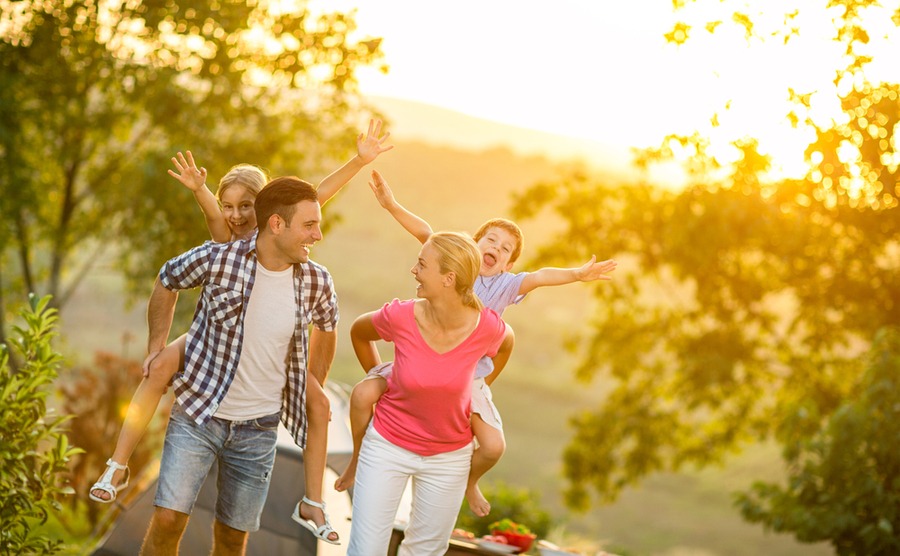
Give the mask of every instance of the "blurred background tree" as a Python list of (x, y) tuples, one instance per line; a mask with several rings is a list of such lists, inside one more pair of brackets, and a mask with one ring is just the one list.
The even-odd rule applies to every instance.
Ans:
[[(374, 64), (381, 58), (380, 38), (351, 43), (347, 35), (356, 28), (352, 14), (331, 13), (313, 17), (304, 4), (284, 13), (276, 2), (150, 0), (141, 2), (115, 2), (106, 0), (52, 1), (38, 2), (0, 2), (0, 207), (0, 313), (6, 317), (33, 291), (52, 295), (54, 304), (62, 308), (91, 265), (105, 252), (116, 257), (123, 272), (146, 288), (147, 281), (166, 258), (207, 238), (190, 194), (165, 173), (176, 150), (192, 149), (200, 164), (208, 168), (211, 189), (232, 164), (253, 162), (276, 174), (308, 175), (334, 165), (352, 150), (362, 107), (354, 78), (358, 66)], [(4, 340), (6, 318), (0, 319), (0, 341)]]
[[(192, 150), (199, 164), (209, 169), (208, 185), (214, 192), (219, 179), (233, 164), (248, 162), (262, 166), (272, 175), (324, 176), (354, 152), (356, 135), (371, 112), (358, 94), (355, 72), (361, 66), (381, 63), (380, 39), (349, 40), (355, 28), (353, 13), (312, 14), (303, 2), (285, 12), (280, 2), (151, 0), (135, 2), (100, 0), (17, 2), (0, 0), (0, 199), (0, 344), (6, 340), (9, 318), (33, 291), (52, 295), (52, 305), (62, 309), (95, 263), (111, 261), (128, 278), (131, 291), (145, 293), (163, 260), (209, 238), (191, 193), (166, 174), (176, 151)], [(69, 367), (59, 383), (59, 403), (67, 413), (77, 413), (70, 434), (89, 453), (74, 459), (68, 474), (77, 491), (70, 511), (59, 514), (63, 527), (73, 530), (97, 523), (106, 507), (86, 504), (87, 488), (99, 475), (123, 419), (122, 411), (140, 377), (138, 362), (100, 353), (91, 367)], [(130, 461), (137, 473), (157, 449), (159, 439), (150, 434)], [(11, 357), (9, 367), (17, 369), (24, 362)]]
[(778, 531), (792, 531), (801, 540), (811, 542), (830, 540), (839, 554), (887, 555), (900, 553), (900, 517), (897, 510), (900, 506), (900, 451), (897, 443), (900, 438), (900, 406), (897, 402), (900, 373), (900, 331), (895, 328), (880, 331), (865, 362), (866, 366), (857, 384), (819, 430), (810, 435), (806, 430), (809, 426), (805, 415), (799, 414), (785, 424), (785, 429), (796, 439), (785, 451), (785, 458), (790, 464), (789, 480), (785, 486), (760, 481), (747, 493), (742, 493), (737, 500), (744, 517)]
[[(806, 175), (799, 178), (772, 177), (771, 159), (753, 137), (732, 138), (728, 160), (717, 154), (710, 135), (699, 131), (667, 136), (660, 146), (638, 153), (637, 163), (643, 167), (678, 161), (683, 167), (687, 185), (675, 191), (644, 182), (621, 188), (575, 173), (561, 183), (539, 183), (516, 199), (517, 217), (530, 218), (551, 210), (565, 223), (556, 240), (535, 255), (541, 265), (583, 259), (595, 253), (621, 260), (614, 282), (595, 288), (599, 308), (586, 337), (573, 339), (570, 347), (584, 354), (576, 375), (587, 382), (601, 377), (614, 386), (601, 407), (572, 418), (575, 435), (564, 454), (570, 506), (586, 510), (592, 490), (600, 501), (609, 501), (653, 472), (714, 464), (750, 443), (774, 438), (782, 447), (790, 484), (781, 487), (768, 477), (737, 499), (744, 517), (807, 542), (828, 539), (841, 554), (896, 554), (900, 535), (900, 507), (897, 499), (900, 450), (896, 428), (883, 426), (900, 408), (900, 376), (894, 343), (872, 345), (900, 325), (900, 187), (897, 180), (900, 161), (900, 86), (868, 78), (870, 33), (900, 25), (900, 8), (871, 2), (836, 0), (785, 12), (782, 28), (762, 33), (747, 2), (723, 2), (734, 11), (717, 21), (680, 21), (665, 38), (680, 46), (698, 33), (740, 33), (749, 41), (792, 40), (800, 31), (794, 21), (806, 10), (827, 10), (834, 24), (833, 40), (843, 48), (831, 91), (785, 91), (794, 106), (787, 118), (810, 131)], [(861, 464), (829, 494), (824, 486), (838, 481), (834, 470), (852, 460)], [(832, 118), (813, 117), (820, 104), (838, 101), (840, 108)], [(867, 369), (865, 353), (895, 354)], [(728, 105), (709, 120), (713, 131), (727, 115)], [(691, 1), (675, 3), (688, 16)]]

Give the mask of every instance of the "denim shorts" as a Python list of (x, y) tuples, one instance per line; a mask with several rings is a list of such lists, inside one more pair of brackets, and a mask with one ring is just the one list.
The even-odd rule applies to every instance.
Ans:
[(165, 438), (157, 491), (153, 505), (190, 514), (202, 486), (213, 464), (218, 461), (216, 520), (234, 529), (249, 532), (258, 530), (275, 460), (277, 429), (280, 419), (280, 413), (245, 421), (230, 421), (213, 417), (205, 424), (199, 425), (176, 403), (173, 407)]

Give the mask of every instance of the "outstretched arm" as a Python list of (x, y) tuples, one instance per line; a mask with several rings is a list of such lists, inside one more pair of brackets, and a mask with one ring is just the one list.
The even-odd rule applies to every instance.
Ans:
[(352, 325), (350, 331), (351, 341), (353, 348), (358, 360), (363, 368), (363, 372), (367, 372), (381, 362), (380, 356), (377, 350), (375, 342), (382, 339), (372, 323), (373, 311), (362, 315), (357, 318)]
[(171, 160), (177, 171), (168, 170), (169, 175), (175, 178), (192, 192), (205, 217), (208, 229), (213, 240), (221, 243), (230, 241), (232, 237), (231, 231), (227, 224), (219, 206), (218, 201), (206, 185), (207, 172), (205, 168), (198, 168), (195, 163), (191, 151), (186, 151), (186, 158), (180, 151)]
[(485, 378), (485, 382), (490, 386), (502, 371), (505, 367), (511, 355), (514, 343), (514, 332), (511, 326), (507, 324), (505, 337), (493, 359), (494, 370)]
[(518, 293), (523, 295), (539, 287), (563, 285), (580, 281), (584, 282), (598, 280), (612, 280), (607, 274), (613, 272), (618, 264), (613, 260), (608, 260), (596, 263), (596, 256), (592, 256), (590, 260), (580, 267), (572, 268), (560, 268), (546, 267), (534, 272), (528, 273), (523, 280)]
[(423, 244), (426, 242), (433, 232), (432, 228), (427, 222), (404, 207), (397, 202), (390, 188), (387, 183), (379, 172), (372, 170), (372, 180), (369, 181), (369, 185), (376, 197), (380, 205), (388, 211), (401, 225), (405, 229)]
[(318, 187), (319, 204), (323, 205), (335, 195), (366, 165), (372, 162), (382, 153), (392, 149), (393, 145), (384, 146), (383, 143), (389, 138), (390, 133), (381, 134), (382, 120), (370, 120), (368, 129), (366, 134), (360, 133), (356, 138), (357, 150), (357, 155), (322, 180)]
[(165, 348), (173, 320), (175, 308), (179, 292), (169, 290), (163, 286), (157, 276), (155, 284), (148, 303), (147, 318), (149, 332), (147, 349), (148, 354), (142, 366), (143, 377), (149, 376), (149, 364)]

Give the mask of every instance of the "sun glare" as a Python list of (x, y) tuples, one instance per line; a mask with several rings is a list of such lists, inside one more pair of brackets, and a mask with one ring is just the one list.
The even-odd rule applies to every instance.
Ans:
[[(789, 88), (813, 98), (810, 118), (825, 123), (841, 114), (835, 95), (853, 83), (834, 84), (835, 69), (842, 66), (843, 46), (833, 41), (835, 8), (826, 11), (799, 0), (762, 0), (746, 4), (747, 18), (731, 17), (736, 3), (709, 1), (690, 2), (683, 12), (673, 13), (671, 0), (639, 0), (617, 3), (565, 0), (551, 4), (505, 1), (485, 3), (465, 0), (449, 5), (396, 0), (368, 3), (345, 0), (313, 1), (312, 10), (356, 10), (357, 38), (381, 36), (389, 73), (364, 68), (358, 75), (363, 93), (419, 101), (493, 121), (606, 143), (639, 147), (658, 146), (665, 134), (700, 131), (725, 144), (720, 153), (727, 158), (727, 143), (746, 137), (759, 138), (760, 149), (772, 157), (774, 174), (791, 175), (806, 173), (802, 153), (813, 136), (811, 130), (790, 122)], [(872, 68), (883, 78), (897, 79), (896, 51), (896, 29), (885, 24), (867, 47), (888, 61)], [(680, 45), (667, 43), (664, 37), (680, 21), (702, 22), (717, 19), (722, 23), (706, 27), (696, 24), (681, 28), (688, 40)], [(794, 33), (785, 40), (773, 39), (773, 32), (784, 28), (785, 16)], [(896, 9), (896, 0), (879, 9)]]

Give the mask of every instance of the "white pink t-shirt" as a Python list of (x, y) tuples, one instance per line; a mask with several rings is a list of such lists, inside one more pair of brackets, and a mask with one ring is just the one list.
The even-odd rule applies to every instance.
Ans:
[(506, 325), (495, 311), (487, 308), (482, 310), (478, 324), (468, 338), (446, 353), (438, 354), (425, 342), (415, 320), (414, 311), (415, 300), (402, 301), (395, 299), (373, 315), (372, 322), (381, 338), (394, 343), (395, 349), (392, 376), (388, 388), (376, 406), (373, 426), (385, 439), (398, 446), (423, 456), (428, 456), (460, 449), (473, 440), (469, 420), (472, 383), (477, 362), (483, 356), (495, 356), (504, 338)]

